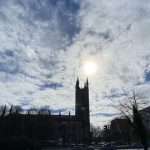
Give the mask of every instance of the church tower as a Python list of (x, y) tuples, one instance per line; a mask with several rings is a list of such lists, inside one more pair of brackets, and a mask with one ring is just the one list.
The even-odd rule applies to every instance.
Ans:
[(86, 142), (88, 142), (90, 131), (90, 124), (89, 109), (89, 87), (88, 78), (87, 81), (85, 83), (83, 88), (80, 88), (79, 83), (79, 79), (77, 78), (76, 84), (75, 99), (75, 114), (78, 120), (80, 120), (82, 123), (83, 133), (84, 137), (83, 141)]

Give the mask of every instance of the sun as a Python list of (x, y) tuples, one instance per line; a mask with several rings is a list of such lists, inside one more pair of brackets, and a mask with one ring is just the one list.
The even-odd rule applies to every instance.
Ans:
[(92, 61), (88, 61), (84, 64), (84, 68), (85, 74), (90, 75), (91, 75), (95, 74), (97, 69), (97, 65), (93, 62)]

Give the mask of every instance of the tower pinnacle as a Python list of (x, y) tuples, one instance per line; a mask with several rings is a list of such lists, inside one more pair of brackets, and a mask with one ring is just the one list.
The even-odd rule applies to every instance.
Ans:
[(79, 78), (77, 76), (76, 87), (79, 87)]

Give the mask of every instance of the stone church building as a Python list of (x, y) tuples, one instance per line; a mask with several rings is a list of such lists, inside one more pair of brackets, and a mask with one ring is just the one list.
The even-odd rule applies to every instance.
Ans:
[(55, 142), (64, 144), (69, 143), (89, 143), (90, 137), (90, 127), (89, 106), (89, 90), (88, 79), (85, 83), (83, 88), (80, 88), (79, 83), (79, 79), (77, 79), (75, 87), (75, 115), (63, 115), (60, 114), (56, 115), (52, 115), (51, 113), (47, 114), (37, 113), (39, 114), (33, 114), (27, 113), (27, 114), (9, 111), (9, 114), (4, 116), (4, 115), (0, 117), (1, 118), (0, 125), (0, 138), (4, 137), (20, 135), (24, 135), (32, 138), (41, 139), (52, 141), (57, 141)]

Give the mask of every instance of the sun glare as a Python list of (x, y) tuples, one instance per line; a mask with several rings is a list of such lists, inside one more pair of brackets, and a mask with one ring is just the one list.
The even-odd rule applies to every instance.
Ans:
[(84, 64), (84, 68), (85, 74), (90, 75), (91, 75), (95, 74), (97, 69), (97, 65), (93, 62), (91, 61), (89, 61)]

